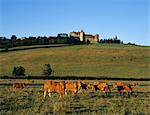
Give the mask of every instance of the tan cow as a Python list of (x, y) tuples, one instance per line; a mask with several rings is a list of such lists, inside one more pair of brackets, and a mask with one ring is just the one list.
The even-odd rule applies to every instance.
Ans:
[(101, 92), (107, 92), (105, 91), (110, 92), (110, 89), (107, 83), (103, 81), (101, 81), (99, 82), (97, 87), (99, 88)]
[(78, 90), (78, 86), (77, 82), (67, 81), (65, 85), (65, 94), (67, 94), (67, 92), (73, 92), (71, 93), (76, 94)]
[(49, 95), (49, 97), (51, 97), (51, 93), (58, 93), (59, 95), (59, 100), (62, 96), (63, 94), (64, 96), (65, 90), (65, 82), (63, 81), (58, 82), (50, 80), (48, 80), (44, 82), (44, 97), (45, 99), (47, 92)]
[(34, 80), (28, 80), (27, 79), (26, 84), (30, 84), (34, 83)]

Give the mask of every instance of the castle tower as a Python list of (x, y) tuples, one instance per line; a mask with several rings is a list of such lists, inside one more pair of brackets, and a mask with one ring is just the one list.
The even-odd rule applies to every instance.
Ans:
[(80, 35), (79, 37), (81, 42), (85, 42), (85, 34), (83, 30), (81, 30)]
[(95, 34), (94, 36), (94, 40), (95, 42), (99, 42), (99, 34)]

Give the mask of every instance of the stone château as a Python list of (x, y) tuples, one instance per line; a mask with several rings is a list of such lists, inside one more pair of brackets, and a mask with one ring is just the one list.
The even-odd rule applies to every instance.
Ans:
[(85, 33), (82, 29), (81, 32), (77, 31), (79, 32), (74, 32), (74, 31), (69, 33), (70, 38), (71, 37), (75, 37), (75, 38), (80, 40), (81, 42), (85, 42), (85, 43), (89, 41), (92, 43), (96, 43), (99, 42), (99, 34), (92, 35), (90, 34), (85, 34)]

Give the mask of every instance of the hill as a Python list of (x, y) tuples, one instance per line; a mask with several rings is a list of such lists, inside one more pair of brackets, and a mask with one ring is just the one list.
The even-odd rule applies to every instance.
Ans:
[(42, 66), (45, 64), (50, 63), (55, 72), (53, 76), (91, 76), (96, 77), (100, 76), (113, 77), (136, 78), (147, 78), (150, 76), (149, 69), (149, 64), (150, 54), (149, 56), (150, 47), (133, 46), (129, 45), (105, 44), (92, 44), (88, 45), (76, 45), (70, 46), (54, 47), (50, 47), (33, 49), (23, 50), (4, 52), (0, 52), (0, 76), (2, 76), (6, 75), (11, 76), (12, 70), (14, 66), (18, 66), (20, 65), (26, 68), (26, 75), (29, 75), (40, 76), (42, 72)]

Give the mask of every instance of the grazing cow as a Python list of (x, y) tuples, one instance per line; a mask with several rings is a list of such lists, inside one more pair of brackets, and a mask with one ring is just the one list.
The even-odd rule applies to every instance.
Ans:
[(14, 83), (13, 86), (13, 88), (18, 89), (22, 89), (26, 86), (25, 85), (24, 83)]
[(93, 91), (94, 90), (96, 91), (99, 90), (102, 92), (107, 92), (105, 91), (110, 92), (110, 89), (106, 82), (102, 81), (98, 81), (100, 82), (97, 84), (90, 84), (90, 85)]
[(81, 81), (77, 81), (78, 87), (78, 92), (82, 92), (83, 89), (84, 91), (88, 89), (90, 86), (89, 86), (85, 83), (84, 83)]
[(99, 85), (97, 86), (100, 91), (103, 92), (107, 92), (105, 91), (110, 92), (110, 89), (107, 83), (103, 81), (101, 81), (97, 84)]
[(65, 82), (63, 81), (58, 82), (50, 80), (46, 81), (44, 83), (44, 97), (45, 99), (47, 92), (49, 95), (49, 97), (51, 97), (51, 93), (58, 93), (59, 95), (59, 100), (62, 96), (63, 94), (64, 96), (65, 90)]
[(120, 93), (124, 92), (128, 94), (130, 93), (131, 94), (132, 93), (132, 89), (130, 84), (129, 84), (124, 83), (118, 82), (114, 84), (113, 83), (113, 87), (117, 87), (118, 92)]
[(138, 86), (140, 84), (136, 82), (131, 85), (133, 86)]
[(30, 84), (34, 83), (34, 80), (28, 80), (27, 79), (26, 84)]
[(68, 81), (67, 83), (66, 81), (65, 88), (65, 94), (67, 94), (67, 92), (73, 92), (71, 93), (76, 94), (78, 90), (78, 86), (77, 82)]
[(94, 83), (90, 83), (89, 85), (88, 83), (88, 88), (89, 88), (93, 90), (95, 90), (95, 88), (93, 88), (97, 85)]
[(98, 85), (94, 85), (93, 84), (92, 89), (96, 91), (101, 89), (98, 88)]

